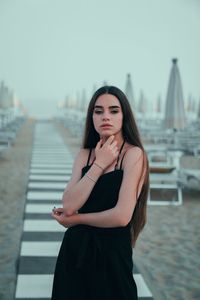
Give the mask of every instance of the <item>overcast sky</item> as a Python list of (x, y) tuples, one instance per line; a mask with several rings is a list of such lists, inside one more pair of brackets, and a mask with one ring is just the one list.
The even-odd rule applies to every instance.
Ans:
[(88, 99), (91, 95), (95, 83), (98, 88), (105, 80), (110, 84), (115, 85), (124, 90), (126, 74), (131, 73), (135, 97), (138, 101), (141, 88), (150, 103), (160, 94), (164, 102), (165, 100), (172, 58), (177, 57), (182, 80), (184, 98), (187, 99), (190, 92), (197, 101), (200, 97), (200, 0), (194, 0), (42, 0), (0, 0), (0, 80), (4, 80), (5, 84), (13, 90), (32, 114), (51, 113), (55, 110), (57, 101), (64, 99), (66, 95), (75, 95), (85, 87)]

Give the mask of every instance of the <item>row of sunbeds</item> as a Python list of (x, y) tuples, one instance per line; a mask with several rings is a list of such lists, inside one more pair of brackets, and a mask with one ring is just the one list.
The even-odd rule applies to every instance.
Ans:
[(15, 119), (10, 122), (8, 122), (2, 126), (2, 122), (0, 128), (0, 157), (2, 157), (12, 145), (14, 145), (17, 135), (23, 123), (24, 123), (25, 119), (24, 117), (16, 117)]

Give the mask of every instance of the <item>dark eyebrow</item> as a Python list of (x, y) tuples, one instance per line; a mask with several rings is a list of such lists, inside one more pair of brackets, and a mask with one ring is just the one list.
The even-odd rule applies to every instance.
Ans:
[[(113, 109), (114, 108), (121, 108), (118, 106), (109, 106), (109, 108)], [(94, 109), (95, 108), (101, 108), (102, 110), (103, 106), (95, 105)]]

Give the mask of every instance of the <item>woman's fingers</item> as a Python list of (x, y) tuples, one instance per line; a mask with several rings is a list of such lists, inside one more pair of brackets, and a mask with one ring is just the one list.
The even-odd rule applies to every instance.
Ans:
[(117, 146), (116, 145), (113, 149), (113, 152), (117, 154), (119, 153), (119, 150)]
[(103, 144), (103, 139), (101, 144), (101, 139), (97, 144), (95, 150), (95, 154), (97, 162), (104, 168), (108, 167), (117, 157), (119, 153), (117, 142), (114, 135), (111, 135), (101, 147), (102, 142)]
[(59, 219), (60, 221), (60, 214), (53, 212), (52, 213), (52, 217), (58, 221)]
[(59, 215), (63, 213), (64, 211), (64, 209), (62, 208), (58, 208), (54, 207), (52, 210), (54, 214)]
[[(116, 136), (113, 135), (109, 137), (103, 145), (104, 148), (108, 147), (106, 146), (110, 146), (114, 147), (117, 143), (118, 142), (114, 140), (114, 137)], [(102, 145), (102, 141), (104, 140), (100, 139), (96, 146), (96, 150), (97, 150), (101, 149)]]
[(62, 213), (56, 213), (52, 212), (52, 217), (57, 220), (57, 223), (58, 221), (61, 225), (65, 226), (68, 226), (67, 221), (67, 217)]
[(99, 150), (101, 148), (102, 140), (103, 139), (100, 139), (96, 146), (96, 150)]
[(63, 212), (64, 210), (62, 207), (58, 208), (54, 207), (54, 209), (52, 210), (59, 212)]
[(113, 141), (110, 145), (109, 147), (112, 149), (116, 148), (117, 146), (117, 141)]
[(115, 136), (113, 135), (111, 135), (104, 144), (105, 145), (110, 145), (113, 141)]
[(63, 209), (64, 208), (57, 208), (57, 210), (54, 206), (54, 209), (53, 209), (51, 214), (54, 219), (60, 224), (66, 228), (72, 227), (73, 226), (72, 222), (73, 218), (74, 217), (70, 216), (69, 217), (64, 214)]

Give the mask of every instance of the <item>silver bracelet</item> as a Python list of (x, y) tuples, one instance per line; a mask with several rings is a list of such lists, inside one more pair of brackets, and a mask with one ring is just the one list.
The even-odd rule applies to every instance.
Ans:
[(104, 170), (100, 165), (95, 162), (93, 164), (100, 168), (102, 170)]
[(96, 181), (92, 179), (89, 175), (85, 174), (87, 178), (88, 178), (95, 183), (96, 183)]

